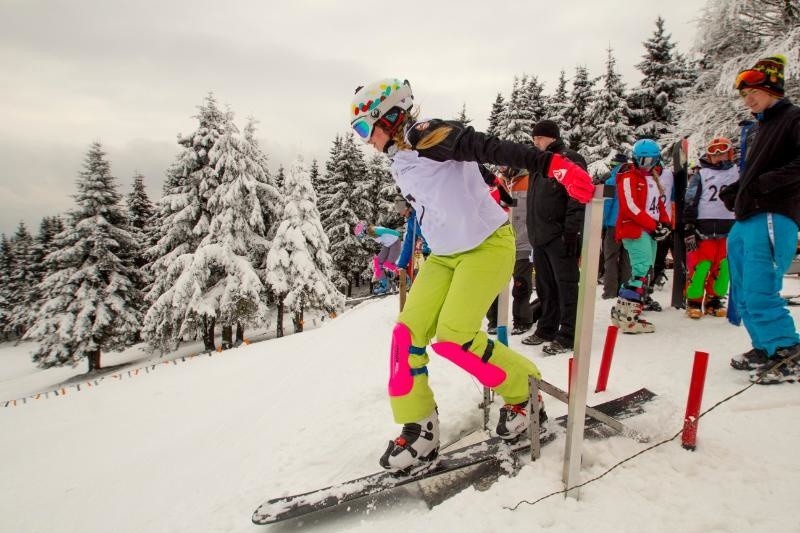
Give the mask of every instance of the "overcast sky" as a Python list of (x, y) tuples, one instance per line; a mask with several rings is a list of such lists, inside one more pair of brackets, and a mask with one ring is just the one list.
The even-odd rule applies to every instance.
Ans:
[(179, 151), (175, 136), (193, 131), (195, 110), (209, 91), (234, 111), (240, 128), (251, 115), (259, 121), (258, 137), (269, 156), (273, 171), (282, 163), (287, 166), (298, 153), (323, 163), (335, 134), (348, 131), (348, 106), (355, 87), (381, 77), (409, 78), (424, 116), (453, 118), (464, 104), (477, 129), (483, 129), (498, 91), (508, 96), (515, 74), (536, 74), (550, 94), (562, 67), (570, 78), (578, 64), (587, 66), (594, 77), (602, 74), (608, 46), (613, 47), (619, 69), (630, 86), (641, 79), (635, 67), (644, 52), (642, 42), (652, 35), (659, 14), (680, 51), (688, 53), (694, 41), (695, 21), (705, 3), (701, 0), (506, 0), (468, 0), (385, 2), (254, 0), (250, 1), (166, 0), (0, 0), (0, 231), (10, 235), (22, 219), (35, 234), (41, 217), (72, 209), (76, 178), (90, 143), (98, 139), (105, 146), (122, 194), (128, 194), (134, 172), (142, 171), (151, 199), (159, 198), (165, 170)]

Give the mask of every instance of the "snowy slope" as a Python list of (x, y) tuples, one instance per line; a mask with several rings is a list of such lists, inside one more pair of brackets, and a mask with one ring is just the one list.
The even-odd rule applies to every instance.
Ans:
[[(106, 378), (96, 386), (0, 409), (0, 532), (106, 532), (255, 531), (249, 516), (265, 498), (307, 490), (373, 472), (387, 441), (398, 434), (385, 397), (388, 340), (397, 308), (396, 297), (365, 302), (317, 329), (208, 356), (195, 357), (119, 379)], [(543, 448), (543, 458), (513, 478), (502, 478), (485, 493), (470, 488), (429, 511), (416, 489), (321, 520), (265, 528), (280, 532), (302, 526), (314, 531), (504, 531), (681, 532), (800, 531), (796, 504), (800, 470), (800, 385), (756, 386), (716, 408), (700, 421), (697, 452), (687, 452), (674, 440), (625, 464), (583, 489), (580, 501), (557, 496), (512, 512), (506, 509), (525, 499), (531, 501), (560, 489), (564, 439)], [(670, 309), (649, 315), (659, 329), (653, 335), (619, 336), (608, 392), (590, 395), (591, 405), (645, 386), (660, 395), (631, 425), (659, 442), (681, 429), (694, 350), (711, 352), (703, 409), (748, 386), (747, 376), (728, 367), (730, 355), (749, 348), (745, 331), (713, 317), (691, 322), (680, 312)], [(433, 359), (429, 367), (439, 406), (444, 443), (481, 425), (481, 389), (472, 379), (442, 359)], [(48, 389), (79, 372), (72, 369), (33, 370), (23, 347), (0, 346), (0, 403)], [(583, 476), (587, 480), (647, 446), (621, 437), (586, 443)], [(542, 358), (540, 349), (521, 345), (517, 336), (511, 344), (534, 359), (550, 382), (566, 388), (566, 356)], [(598, 299), (590, 387), (593, 391), (611, 302)], [(147, 355), (135, 348), (117, 359), (144, 369)], [(567, 409), (555, 400), (546, 398), (548, 413), (556, 417)], [(786, 278), (785, 293), (798, 293), (800, 281)], [(655, 294), (666, 305), (668, 293)]]

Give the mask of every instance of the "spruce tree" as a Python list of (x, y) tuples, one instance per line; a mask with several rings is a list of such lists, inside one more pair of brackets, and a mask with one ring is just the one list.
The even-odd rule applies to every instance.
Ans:
[(588, 69), (578, 65), (573, 83), (569, 106), (566, 110), (565, 117), (568, 127), (566, 136), (562, 135), (572, 149), (579, 151), (585, 156), (583, 152), (584, 146), (594, 134), (595, 126), (589, 115), (589, 111), (594, 102), (595, 97), (594, 90), (595, 79), (590, 79)]
[(33, 298), (33, 283), (35, 266), (32, 261), (33, 239), (24, 222), (20, 222), (15, 233), (12, 238), (13, 256), (14, 260), (12, 269), (7, 281), (9, 290), (8, 297), (8, 304), (11, 310), (11, 326), (15, 336), (20, 337), (24, 334), (30, 324), (29, 319), (31, 315), (31, 306)]
[(329, 242), (321, 223), (316, 203), (317, 199), (308, 170), (304, 169), (303, 158), (298, 157), (285, 175), (284, 191), (285, 208), (272, 245), (267, 255), (266, 280), (281, 304), (278, 319), (278, 337), (283, 335), (282, 311), (291, 312), (295, 331), (303, 331), (305, 309), (323, 310), (326, 314), (336, 312), (344, 306), (344, 298), (330, 280), (332, 262), (328, 250)]
[(334, 266), (333, 281), (337, 288), (346, 294), (351, 294), (353, 283), (357, 281), (363, 272), (372, 254), (353, 234), (352, 229), (359, 220), (364, 220), (374, 212), (369, 200), (360, 195), (363, 189), (356, 184), (365, 182), (366, 166), (362, 152), (355, 144), (353, 134), (349, 134), (340, 140), (337, 155), (331, 166), (331, 174), (325, 177), (327, 195), (323, 200), (322, 207), (325, 213), (324, 228), (330, 241), (330, 251)]
[(74, 366), (84, 359), (88, 359), (88, 371), (101, 368), (101, 352), (122, 350), (133, 343), (141, 328), (140, 295), (133, 282), (135, 244), (131, 235), (116, 184), (101, 144), (95, 141), (89, 149), (77, 182), (78, 192), (75, 196), (77, 207), (72, 213), (70, 227), (55, 238), (55, 250), (47, 256), (46, 262), (53, 271), (42, 282), (40, 288), (46, 300), (37, 318), (25, 337), (40, 342), (33, 356), (34, 363), (43, 368), (70, 364)]
[(545, 118), (546, 99), (543, 93), (544, 89), (544, 85), (540, 82), (536, 76), (531, 76), (528, 81), (526, 88), (527, 103), (531, 116), (532, 125)]
[(568, 139), (570, 126), (567, 120), (567, 116), (570, 105), (569, 98), (569, 94), (567, 90), (567, 79), (564, 70), (561, 70), (558, 82), (555, 91), (550, 97), (545, 100), (543, 114), (542, 118), (552, 120), (558, 124), (563, 139)]
[(460, 111), (458, 115), (455, 120), (461, 123), (466, 126), (467, 125), (471, 122), (472, 122), (472, 119), (468, 118), (467, 114), (466, 113), (466, 103), (463, 103)]
[[(195, 117), (198, 121), (197, 129), (190, 134), (179, 136), (178, 141), (182, 148), (175, 161), (167, 172), (163, 194), (158, 203), (157, 212), (158, 227), (156, 231), (157, 242), (147, 253), (152, 262), (150, 266), (153, 276), (153, 281), (146, 300), (152, 305), (145, 316), (144, 334), (148, 343), (163, 350), (176, 348), (181, 339), (184, 316), (182, 309), (171, 309), (161, 306), (156, 313), (152, 306), (161, 298), (171, 300), (174, 296), (173, 285), (191, 259), (191, 255), (208, 232), (211, 216), (208, 207), (208, 200), (219, 184), (219, 175), (210, 161), (209, 154), (218, 140), (224, 133), (226, 124), (231, 120), (229, 114), (220, 110), (213, 94), (208, 94)], [(208, 323), (202, 333), (203, 337), (213, 339), (213, 323)]]
[(490, 135), (497, 136), (499, 133), (499, 129), (506, 105), (502, 94), (498, 92), (495, 101), (492, 106), (488, 121), (488, 125), (486, 133)]
[(610, 174), (611, 160), (616, 153), (628, 154), (635, 139), (634, 131), (629, 122), (630, 111), (625, 96), (625, 86), (620, 76), (616, 71), (616, 62), (611, 47), (607, 52), (606, 70), (602, 78), (602, 86), (596, 94), (596, 98), (588, 113), (588, 121), (594, 125), (594, 135), (586, 142), (585, 152), (590, 174), (596, 178), (605, 178)]
[(13, 247), (11, 242), (4, 233), (0, 235), (0, 338), (5, 340), (9, 339), (12, 334), (11, 318), (13, 318), (13, 314), (10, 303), (10, 286), (9, 282), (14, 266)]
[[(154, 244), (155, 230), (153, 226), (155, 209), (146, 192), (144, 184), (144, 176), (140, 173), (134, 174), (132, 189), (126, 200), (129, 229), (133, 235), (136, 246), (135, 257), (136, 275), (134, 281), (138, 290), (144, 292), (152, 282), (152, 277), (146, 267), (149, 263), (146, 254), (147, 250)], [(142, 300), (143, 306), (142, 312), (146, 312), (146, 301)]]
[(526, 74), (521, 78), (514, 77), (511, 95), (509, 99), (499, 127), (500, 130), (498, 136), (503, 139), (523, 143), (530, 143), (531, 139), (531, 134), (534, 123), (534, 118), (531, 106), (529, 90), (529, 80)]
[(63, 224), (58, 216), (52, 217), (45, 217), (41, 220), (39, 231), (33, 242), (31, 250), (31, 267), (29, 271), (31, 286), (25, 311), (24, 322), (28, 328), (35, 320), (43, 303), (43, 297), (40, 287), (41, 282), (50, 272), (46, 269), (45, 257), (55, 250), (55, 239), (64, 229)]
[(664, 19), (659, 16), (656, 20), (656, 28), (651, 38), (644, 42), (645, 51), (643, 61), (635, 66), (644, 74), (639, 87), (631, 91), (629, 98), (629, 104), (632, 110), (632, 119), (637, 136), (649, 138), (657, 141), (674, 131), (677, 125), (676, 107), (678, 99), (682, 96), (687, 84), (681, 58), (674, 53), (675, 44), (671, 40), (671, 35), (666, 33)]

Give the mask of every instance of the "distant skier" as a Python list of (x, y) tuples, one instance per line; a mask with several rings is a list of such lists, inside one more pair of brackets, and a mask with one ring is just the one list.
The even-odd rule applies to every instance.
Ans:
[(721, 191), (738, 181), (739, 173), (734, 161), (733, 144), (728, 138), (719, 137), (712, 140), (700, 160), (700, 166), (690, 177), (685, 197), (684, 217), (685, 243), (687, 253), (688, 283), (686, 289), (687, 315), (694, 320), (702, 317), (705, 304), (705, 314), (720, 317), (727, 316), (723, 300), (727, 294), (729, 281), (726, 241), (734, 222), (734, 215), (726, 209), (719, 196)]
[[(431, 253), (427, 243), (422, 233), (414, 209), (404, 198), (398, 197), (395, 201), (395, 211), (406, 219), (406, 226), (401, 251), (396, 263), (398, 269), (408, 270), (410, 266), (414, 264), (412, 260), (418, 248), (423, 257), (427, 257)], [(419, 267), (418, 265), (408, 272), (410, 276), (409, 281), (412, 281)]]
[(390, 277), (394, 277), (397, 271), (396, 262), (401, 250), (402, 242), (400, 238), (401, 234), (396, 230), (379, 226), (368, 225), (363, 221), (359, 221), (354, 228), (354, 235), (360, 239), (366, 235), (373, 239), (381, 245), (381, 249), (373, 258), (373, 281), (377, 283), (372, 293), (378, 295), (384, 294), (390, 290)]
[(616, 227), (616, 238), (622, 242), (629, 255), (632, 273), (631, 279), (621, 285), (617, 302), (611, 311), (612, 322), (619, 327), (623, 333), (650, 333), (655, 331), (654, 325), (640, 317), (646, 289), (647, 277), (655, 259), (656, 242), (665, 239), (670, 233), (670, 220), (663, 201), (664, 191), (658, 179), (661, 169), (660, 148), (654, 140), (643, 139), (636, 142), (632, 149), (633, 164), (623, 164), (617, 174), (617, 196), (619, 203), (619, 214)]
[(388, 391), (395, 421), (404, 425), (400, 435), (390, 443), (379, 462), (387, 470), (408, 472), (425, 466), (437, 456), (439, 445), (439, 422), (433, 393), (428, 383), (427, 346), (434, 336), (433, 350), (476, 377), (484, 385), (493, 389), (506, 401), (501, 410), (496, 433), (509, 440), (524, 434), (529, 426), (528, 376), (541, 377), (534, 363), (502, 344), (491, 342), (481, 328), (483, 314), (502, 287), (508, 284), (514, 267), (515, 239), (506, 214), (490, 196), (478, 164), (504, 165), (540, 171), (562, 183), (571, 195), (585, 203), (590, 200), (595, 189), (587, 173), (563, 157), (480, 133), (456, 121), (417, 120), (410, 84), (396, 79), (383, 79), (357, 89), (350, 108), (352, 128), (364, 142), (389, 155), (393, 177), (415, 212), (432, 252), (412, 288), (392, 334)]

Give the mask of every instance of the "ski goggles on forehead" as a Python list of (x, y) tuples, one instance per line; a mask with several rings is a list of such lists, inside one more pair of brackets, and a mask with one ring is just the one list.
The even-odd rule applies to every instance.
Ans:
[(737, 90), (741, 90), (743, 88), (751, 86), (757, 86), (763, 84), (766, 80), (766, 75), (764, 71), (752, 69), (748, 69), (740, 72), (737, 76), (734, 86)]
[(727, 143), (719, 143), (710, 145), (707, 149), (707, 154), (712, 155), (725, 154), (731, 150), (731, 145)]

